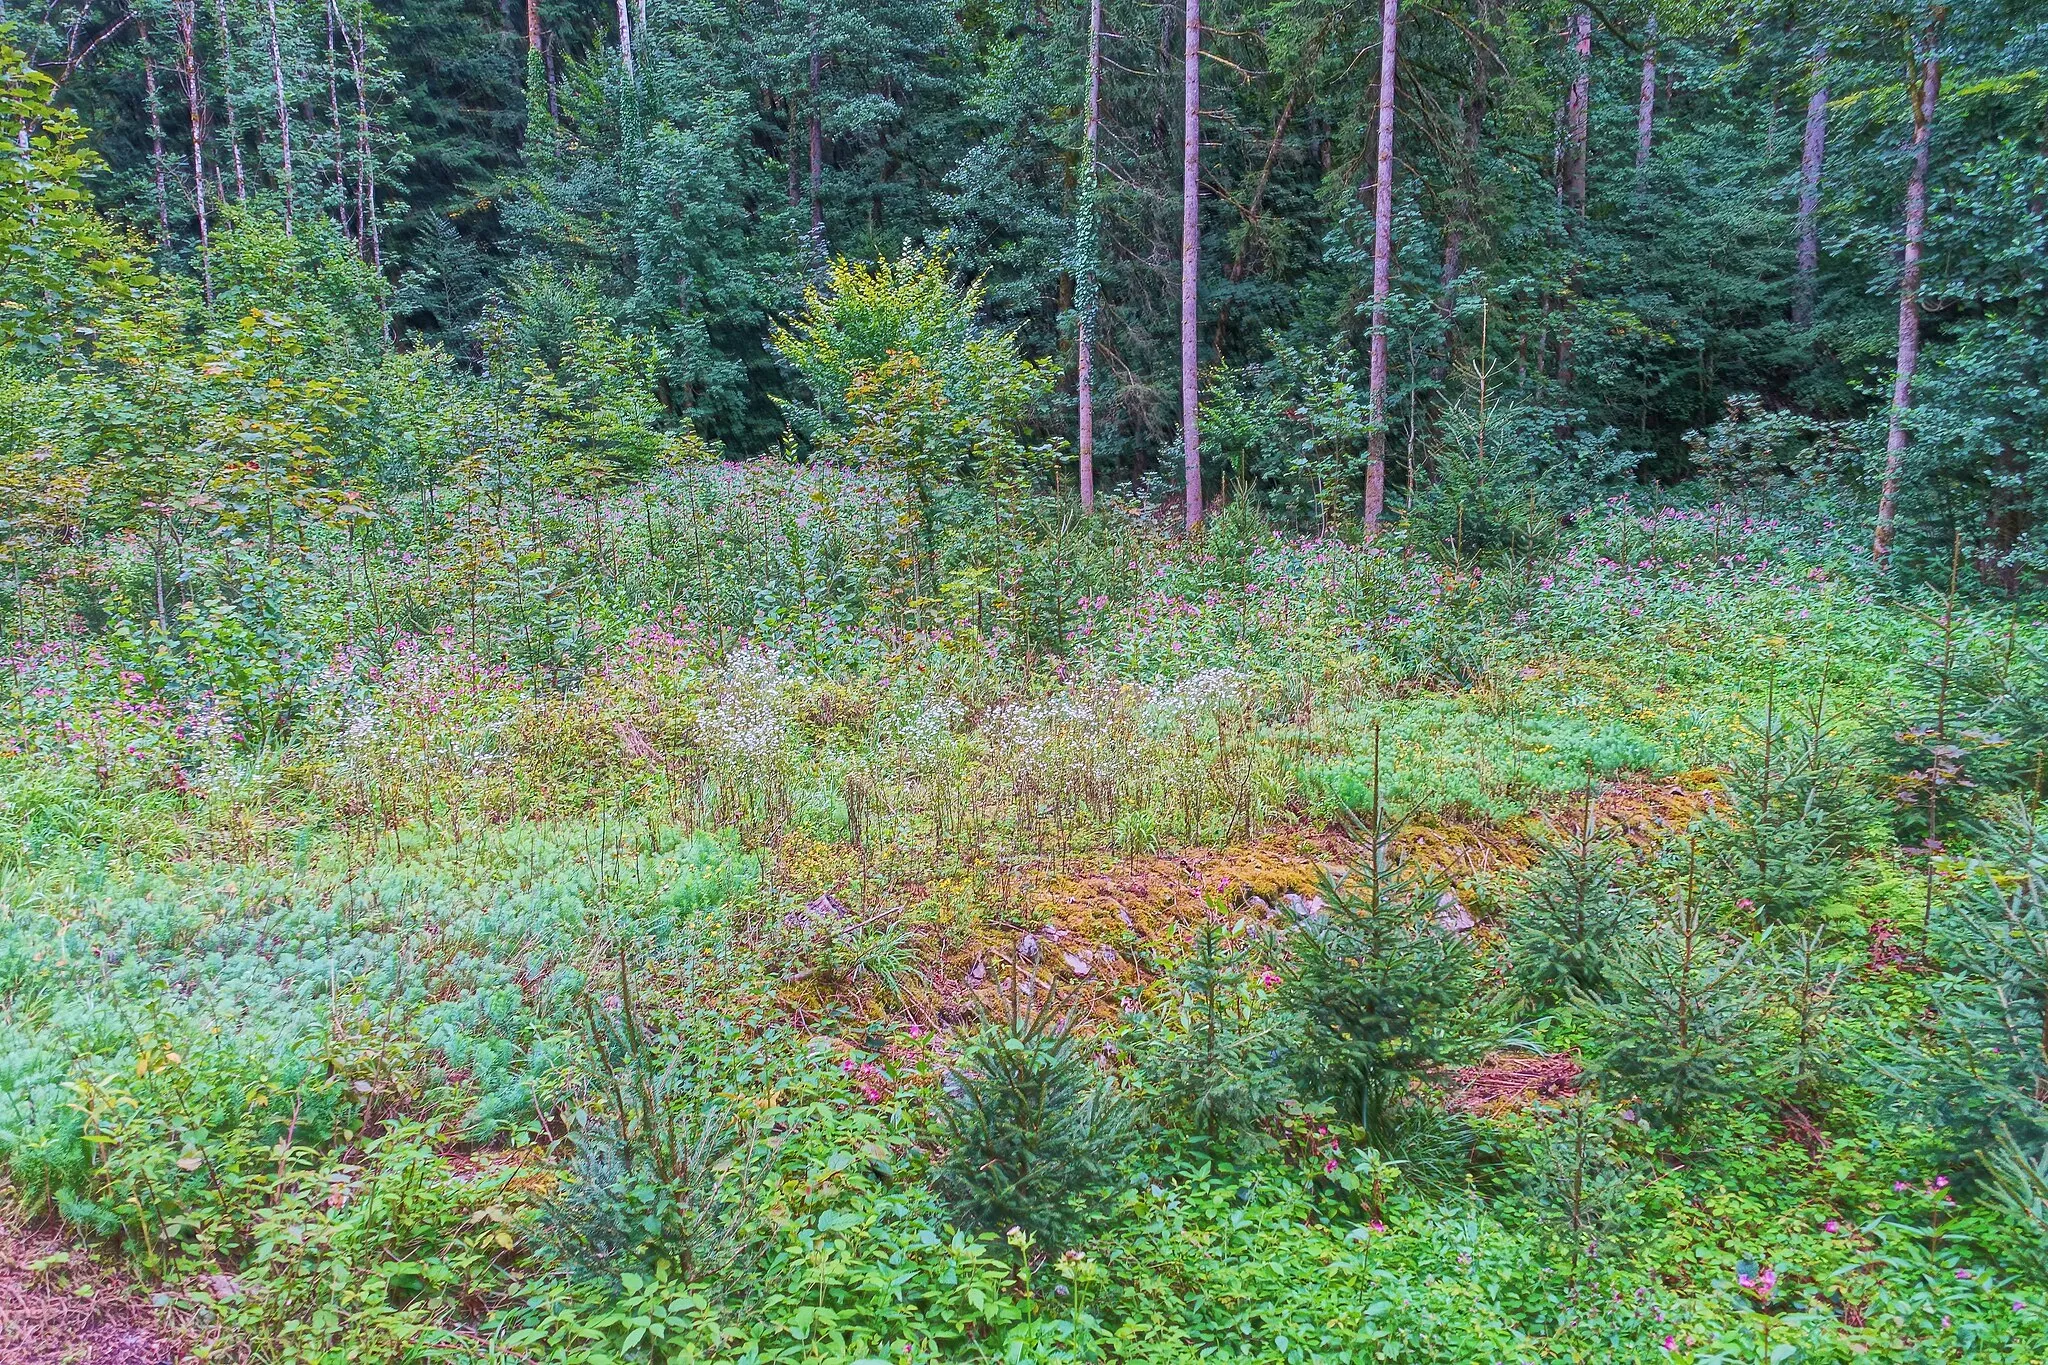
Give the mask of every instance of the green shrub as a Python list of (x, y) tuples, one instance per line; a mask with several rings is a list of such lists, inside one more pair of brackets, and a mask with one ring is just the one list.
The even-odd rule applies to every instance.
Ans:
[(1007, 1020), (987, 1026), (965, 1046), (946, 1080), (939, 1127), (947, 1149), (934, 1183), (967, 1226), (989, 1233), (1017, 1229), (1037, 1246), (1053, 1249), (1071, 1247), (1102, 1215), (1102, 1196), (1111, 1184), (1129, 1138), (1130, 1116), (1126, 1103), (1091, 1069), (1081, 1039), (1071, 1031), (1050, 999), (1027, 1013), (1014, 1008)]

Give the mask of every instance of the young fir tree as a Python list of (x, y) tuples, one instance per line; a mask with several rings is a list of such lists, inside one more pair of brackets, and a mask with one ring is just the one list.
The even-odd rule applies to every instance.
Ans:
[(1787, 717), (1772, 686), (1761, 718), (1740, 721), (1742, 740), (1730, 762), (1724, 786), (1731, 807), (1732, 825), (1716, 842), (1715, 853), (1740, 908), (1762, 926), (1801, 921), (1842, 887), (1848, 857), (1875, 811), (1857, 774), (1855, 748), (1841, 735), (1826, 708), (1825, 691)]
[(1600, 830), (1596, 819), (1594, 786), (1589, 779), (1583, 795), (1583, 813), (1567, 840), (1545, 842), (1541, 859), (1531, 876), (1526, 894), (1509, 921), (1508, 934), (1515, 981), (1533, 1001), (1551, 1005), (1573, 996), (1602, 997), (1610, 993), (1612, 960), (1619, 939), (1643, 920), (1644, 909), (1638, 896), (1619, 882), (1626, 846)]
[(1401, 821), (1388, 818), (1381, 804), (1379, 738), (1376, 725), (1370, 813), (1355, 827), (1362, 855), (1344, 876), (1321, 878), (1322, 911), (1305, 918), (1288, 940), (1279, 1001), (1296, 1022), (1295, 1066), (1305, 1090), (1334, 1101), (1378, 1140), (1389, 1135), (1394, 1110), (1412, 1078), (1443, 1060), (1462, 1032), (1473, 984), (1472, 957), (1465, 936), (1439, 922), (1433, 889), (1392, 849)]
[(1847, 967), (1835, 959), (1821, 929), (1792, 929), (1769, 966), (1767, 993), (1779, 1026), (1772, 1069), (1786, 1102), (1811, 1116), (1824, 1106), (1831, 1091), (1843, 1078), (1842, 1049), (1831, 1026), (1842, 1009), (1838, 991)]
[(1540, 1227), (1565, 1265), (1568, 1282), (1576, 1285), (1587, 1263), (1598, 1257), (1603, 1243), (1627, 1225), (1635, 1211), (1636, 1175), (1613, 1142), (1619, 1117), (1586, 1093), (1566, 1098), (1538, 1132), (1527, 1153), (1521, 1177), (1522, 1193), (1544, 1217)]
[(1167, 1110), (1185, 1119), (1213, 1144), (1226, 1134), (1246, 1128), (1272, 1112), (1292, 1089), (1278, 1060), (1277, 1040), (1270, 1018), (1262, 1017), (1249, 987), (1250, 963), (1246, 954), (1227, 945), (1220, 926), (1212, 922), (1198, 930), (1193, 953), (1175, 974), (1172, 1005), (1162, 1018), (1147, 1021), (1152, 1031), (1140, 1050), (1142, 1068), (1148, 1082)]
[(1974, 875), (1953, 906), (1937, 916), (1930, 936), (1938, 958), (1949, 968), (1936, 987), (1940, 1047), (1918, 1053), (1914, 1091), (1922, 1102), (1932, 1096), (1944, 1119), (1986, 1138), (2001, 1127), (2030, 1148), (2048, 1138), (2048, 830), (2039, 809), (2015, 800), (1970, 831), (1978, 854)]
[(1756, 993), (1747, 973), (1748, 946), (1731, 947), (1705, 914), (1698, 884), (1697, 850), (1689, 850), (1682, 880), (1665, 911), (1622, 947), (1614, 962), (1615, 994), (1595, 1014), (1606, 1043), (1594, 1067), (1610, 1095), (1632, 1094), (1636, 1109), (1649, 1120), (1682, 1132), (1704, 1105), (1741, 1088), (1742, 1042), (1748, 1031)]
[(1090, 1199), (1110, 1183), (1130, 1139), (1130, 1113), (1113, 1089), (1094, 1073), (1081, 1040), (1072, 1033), (1051, 997), (1026, 1012), (1013, 992), (1008, 1017), (983, 1029), (966, 1047), (947, 1078), (938, 1120), (948, 1149), (935, 1174), (935, 1184), (965, 1224), (990, 1232), (1019, 1228), (1044, 1248), (1072, 1246), (1094, 1220)]

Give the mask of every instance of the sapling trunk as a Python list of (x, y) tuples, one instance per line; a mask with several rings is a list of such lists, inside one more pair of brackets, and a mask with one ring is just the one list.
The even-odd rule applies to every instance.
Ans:
[(246, 185), (235, 97), (238, 74), (227, 11), (226, 0), (215, 0), (215, 18), (220, 43), (224, 82), (223, 103), (227, 120), (228, 140), (238, 204), (246, 202)]

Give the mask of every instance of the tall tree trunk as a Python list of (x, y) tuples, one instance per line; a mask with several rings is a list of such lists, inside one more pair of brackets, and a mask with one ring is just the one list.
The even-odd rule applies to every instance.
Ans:
[(1655, 101), (1657, 88), (1657, 24), (1655, 15), (1651, 14), (1646, 21), (1639, 94), (1635, 167), (1639, 175), (1647, 170), (1652, 152)]
[(265, 0), (268, 19), (268, 36), (278, 117), (281, 160), (281, 177), (285, 208), (284, 217), (287, 236), (294, 231), (295, 195), (291, 125), (282, 58), (276, 0)]
[[(1571, 29), (1575, 71), (1566, 107), (1563, 197), (1569, 213), (1566, 229), (1574, 234), (1585, 218), (1587, 207), (1587, 173), (1590, 114), (1590, 65), (1592, 46), (1592, 18), (1589, 10), (1581, 9), (1574, 12)], [(1555, 379), (1561, 388), (1570, 389), (1575, 379), (1573, 342), (1567, 324), (1561, 319), (1557, 330)], [(1568, 264), (1565, 293), (1569, 294), (1572, 273)]]
[(207, 108), (201, 92), (199, 61), (196, 50), (196, 0), (174, 0), (173, 17), (182, 51), (182, 75), (188, 107), (192, 188), (199, 244), (203, 295), (209, 304), (214, 300), (210, 272), (210, 241), (204, 148), (207, 125)]
[(1199, 0), (1186, 0), (1183, 39), (1184, 83), (1181, 257), (1181, 395), (1186, 526), (1190, 532), (1200, 523), (1203, 514), (1202, 485), (1199, 447), (1198, 294), (1200, 253), (1199, 222), (1201, 135), (1200, 108), (1200, 42), (1201, 28)]
[(539, 0), (526, 0), (526, 30), (528, 53), (528, 83), (537, 75), (545, 86), (545, 102), (550, 119), (559, 118), (554, 85), (554, 71), (551, 53), (545, 44), (539, 9)]
[(1399, 0), (1381, 0), (1382, 35), (1378, 98), (1374, 215), (1372, 325), (1369, 347), (1369, 445), (1363, 522), (1366, 538), (1376, 535), (1383, 510), (1385, 491), (1387, 351), (1386, 329), (1391, 270), (1393, 191), (1392, 187), (1396, 64), (1398, 39)]
[(634, 76), (634, 41), (627, 0), (616, 0), (616, 14), (620, 37), (620, 58), (623, 72), (630, 83)]
[(1077, 443), (1080, 495), (1084, 511), (1094, 511), (1094, 414), (1093, 369), (1094, 330), (1098, 293), (1097, 264), (1099, 224), (1097, 190), (1100, 113), (1100, 67), (1102, 0), (1091, 0), (1087, 71), (1085, 143), (1080, 205), (1083, 217), (1082, 257), (1077, 292)]
[(369, 260), (373, 266), (381, 270), (381, 233), (377, 210), (377, 178), (373, 144), (373, 130), (366, 93), (367, 41), (365, 24), (360, 23), (355, 34), (350, 33), (336, 11), (345, 50), (348, 54), (356, 104), (357, 161), (358, 245), (360, 250), (366, 241)]
[[(1487, 0), (1480, 0), (1475, 7), (1471, 89), (1461, 103), (1461, 157), (1454, 213), (1447, 227), (1438, 308), (1447, 330), (1455, 315), (1457, 283), (1462, 273), (1462, 254), (1467, 226), (1477, 220), (1479, 192), (1479, 168), (1484, 121), (1488, 106), (1492, 51), (1487, 32), (1490, 20)], [(1432, 375), (1440, 384), (1447, 375), (1450, 357), (1447, 335), (1445, 352), (1432, 367)]]
[(145, 80), (145, 97), (151, 143), (151, 167), (153, 188), (160, 228), (159, 243), (164, 244), (169, 242), (169, 217), (165, 164), (164, 137), (159, 93), (147, 22), (138, 22), (138, 35), (142, 52)]
[(338, 95), (339, 75), (337, 41), (337, 29), (340, 22), (336, 0), (328, 0), (325, 9), (326, 42), (333, 183), (336, 197), (335, 206), (337, 221), (345, 236), (351, 236), (361, 251), (360, 203), (357, 207), (357, 225), (355, 232), (350, 233), (347, 178), (345, 168), (344, 144)]
[(1905, 205), (1905, 234), (1901, 274), (1897, 359), (1889, 422), (1886, 457), (1873, 544), (1874, 557), (1881, 562), (1887, 560), (1894, 544), (1898, 486), (1908, 439), (1904, 421), (1911, 404), (1911, 383), (1917, 364), (1920, 341), (1919, 295), (1927, 206), (1927, 178), (1931, 129), (1940, 83), (1940, 59), (1930, 50), (1923, 60), (1921, 78), (1911, 93), (1913, 109), (1913, 158)]
[(1587, 202), (1587, 168), (1590, 104), (1590, 63), (1592, 47), (1592, 19), (1589, 11), (1581, 9), (1574, 12), (1571, 22), (1574, 74), (1567, 101), (1564, 197), (1568, 206), (1577, 217), (1584, 218)]
[(814, 46), (809, 54), (807, 86), (808, 92), (808, 131), (810, 228), (815, 251), (822, 256), (825, 252), (825, 238), (822, 221), (821, 192), (823, 154), (820, 110), (821, 74), (821, 57)]
[(1815, 87), (1808, 102), (1801, 162), (1801, 189), (1798, 204), (1797, 270), (1791, 316), (1794, 325), (1804, 327), (1811, 323), (1819, 259), (1818, 213), (1828, 117), (1827, 52), (1825, 45), (1816, 44), (1813, 57)]
[(215, 0), (215, 20), (220, 43), (224, 81), (223, 101), (227, 122), (228, 139), (237, 203), (246, 203), (246, 187), (241, 140), (236, 109), (235, 92), (238, 85), (238, 74), (225, 0)]

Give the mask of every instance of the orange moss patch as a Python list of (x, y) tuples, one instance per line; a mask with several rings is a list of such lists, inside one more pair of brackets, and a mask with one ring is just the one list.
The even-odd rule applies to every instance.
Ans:
[[(1076, 870), (1022, 869), (1015, 874), (1024, 889), (997, 926), (943, 948), (931, 945), (934, 1018), (960, 1020), (1007, 994), (1012, 964), (1022, 968), (1025, 993), (1050, 987), (1083, 1013), (1105, 1013), (1142, 994), (1163, 966), (1188, 952), (1196, 927), (1216, 919), (1235, 937), (1290, 924), (1285, 898), (1315, 896), (1324, 874), (1340, 875), (1359, 855), (1360, 843), (1338, 828), (1300, 826), (1220, 850), (1196, 848)], [(1524, 875), (1540, 855), (1539, 841), (1565, 836), (1584, 815), (1567, 796), (1515, 822), (1500, 825), (1435, 813), (1419, 815), (1395, 838), (1394, 852), (1472, 906), (1472, 891), (1492, 877)], [(1709, 769), (1668, 778), (1611, 783), (1596, 797), (1596, 820), (1602, 829), (1644, 849), (1683, 829), (1708, 809), (1719, 777)]]

